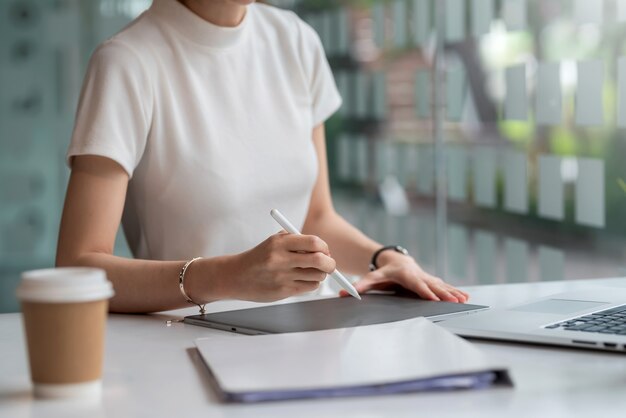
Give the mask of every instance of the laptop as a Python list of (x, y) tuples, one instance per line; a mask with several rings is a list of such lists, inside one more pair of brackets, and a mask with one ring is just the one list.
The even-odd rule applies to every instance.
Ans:
[(425, 317), (431, 320), (440, 320), (456, 315), (461, 315), (488, 309), (488, 307), (477, 305), (427, 301), (419, 298), (413, 294), (400, 293), (392, 294), (368, 294), (363, 294), (361, 301), (351, 297), (338, 297), (290, 303), (285, 303), (253, 308), (189, 316), (184, 318), (185, 323), (250, 335), (312, 331), (386, 323), (418, 317)]
[(461, 317), (444, 320), (438, 324), (458, 335), (464, 337), (511, 341), (614, 351), (626, 353), (626, 288), (611, 288), (607, 287), (562, 293), (535, 300), (508, 308), (492, 309), (466, 317)]

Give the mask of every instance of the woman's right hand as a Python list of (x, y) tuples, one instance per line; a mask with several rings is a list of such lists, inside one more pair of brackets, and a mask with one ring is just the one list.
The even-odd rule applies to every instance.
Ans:
[(310, 291), (316, 290), (329, 273), (335, 270), (337, 264), (330, 256), (328, 246), (321, 238), (311, 235), (298, 235), (281, 232), (271, 236), (259, 245), (246, 252), (233, 256), (233, 274), (225, 279), (233, 298), (261, 302), (273, 301)]

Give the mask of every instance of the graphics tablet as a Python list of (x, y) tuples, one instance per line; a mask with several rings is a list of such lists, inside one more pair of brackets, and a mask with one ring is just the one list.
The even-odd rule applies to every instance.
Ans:
[(482, 311), (489, 308), (485, 306), (444, 302), (426, 301), (413, 295), (401, 294), (364, 294), (361, 301), (351, 297), (341, 297), (275, 305), (199, 315), (188, 316), (183, 319), (185, 323), (250, 335), (310, 331), (367, 325), (391, 322), (417, 317), (425, 317), (435, 321), (445, 319), (453, 315)]

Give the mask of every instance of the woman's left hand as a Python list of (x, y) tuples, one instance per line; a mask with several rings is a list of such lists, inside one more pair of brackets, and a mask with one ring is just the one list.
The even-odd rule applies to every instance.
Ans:
[[(353, 285), (360, 294), (371, 290), (388, 290), (392, 288), (400, 286), (415, 293), (424, 299), (428, 300), (465, 303), (469, 298), (468, 294), (446, 283), (441, 279), (425, 272), (415, 261), (412, 257), (396, 253), (388, 252), (387, 256), (378, 269), (365, 275), (357, 282)], [(346, 297), (349, 294), (343, 290), (339, 294)]]

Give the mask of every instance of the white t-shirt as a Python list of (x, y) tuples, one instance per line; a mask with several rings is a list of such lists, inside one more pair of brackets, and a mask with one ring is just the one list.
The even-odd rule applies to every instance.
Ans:
[(81, 94), (73, 136), (67, 155), (69, 165), (73, 156), (90, 154), (107, 157), (119, 163), (131, 175), (123, 219), (124, 228), (131, 249), (137, 258), (173, 260), (238, 253), (251, 248), (281, 229), (268, 214), (272, 208), (278, 208), (300, 228), (304, 223), (317, 173), (317, 161), (311, 130), (336, 111), (341, 101), (317, 34), (292, 12), (260, 4), (249, 5), (244, 19), (236, 28), (225, 28), (208, 23), (174, 0), (155, 0), (152, 6), (121, 32), (98, 47), (91, 58)]

